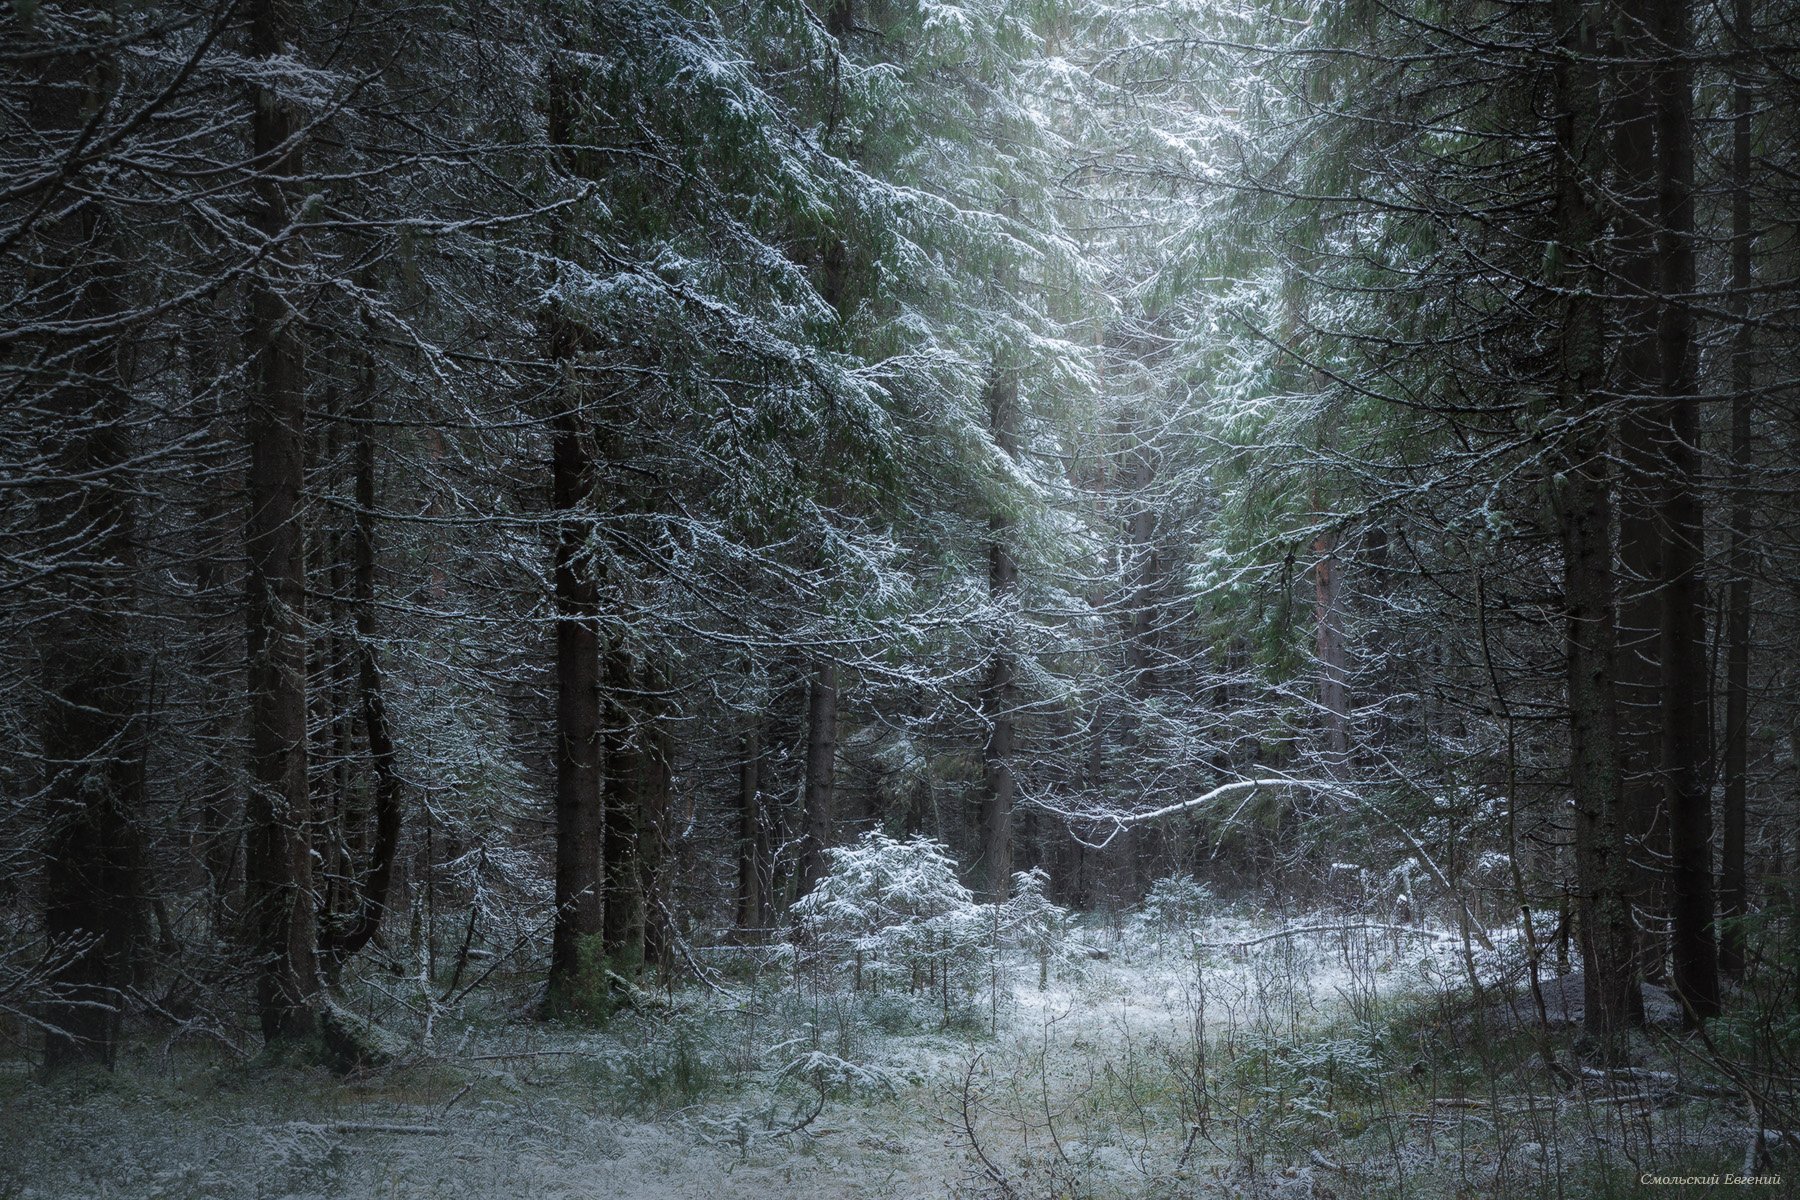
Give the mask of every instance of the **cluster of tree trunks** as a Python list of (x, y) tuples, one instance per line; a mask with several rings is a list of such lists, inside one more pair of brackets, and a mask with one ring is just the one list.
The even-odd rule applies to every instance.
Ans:
[[(1565, 0), (1551, 10), (1560, 41), (1556, 65), (1559, 245), (1562, 348), (1556, 416), (1563, 430), (1557, 492), (1565, 577), (1571, 782), (1576, 800), (1577, 913), (1587, 971), (1588, 1032), (1612, 1054), (1620, 1053), (1622, 1029), (1641, 1018), (1640, 978), (1661, 976), (1666, 945), (1673, 989), (1696, 1020), (1716, 1014), (1720, 997), (1712, 863), (1710, 702), (1698, 389), (1694, 344), (1695, 242), (1693, 184), (1694, 90), (1687, 0), (1602, 4)], [(1743, 662), (1733, 657), (1728, 672), (1726, 823), (1742, 830)], [(1748, 573), (1727, 607), (1733, 655), (1747, 645)], [(1741, 213), (1735, 220), (1733, 292), (1748, 287), (1748, 230)], [(1748, 449), (1747, 413), (1734, 413), (1733, 460), (1740, 464)], [(1742, 833), (1727, 844), (1727, 880), (1742, 878)], [(1734, 553), (1744, 553), (1744, 513), (1733, 513)], [(1617, 356), (1608, 364), (1605, 339), (1609, 319), (1618, 331)], [(1598, 45), (1597, 29), (1611, 29), (1610, 43)]]
[[(1729, 387), (1721, 754), (1713, 761), (1698, 322), (1695, 44), (1692, 0), (1550, 0), (1555, 254), (1538, 301), (1558, 338), (1539, 422), (1556, 451), (1544, 484), (1561, 556), (1577, 931), (1586, 963), (1588, 1030), (1609, 1056), (1640, 1014), (1639, 981), (1665, 977), (1696, 1020), (1720, 1010), (1720, 972), (1743, 970), (1750, 724), (1755, 360), (1750, 189), (1756, 95), (1741, 75), (1730, 92)], [(247, 742), (248, 782), (215, 772), (197, 839), (216, 927), (249, 945), (261, 1030), (272, 1044), (319, 1037), (328, 988), (346, 961), (379, 938), (399, 883), (407, 786), (381, 651), (379, 548), (382, 366), (352, 338), (322, 335), (306, 246), (308, 191), (336, 168), (334, 147), (273, 67), (250, 80), (246, 214), (258, 244), (253, 264), (208, 302), (242, 318), (240, 331), (197, 333), (186, 350), (194, 377), (214, 373), (215, 341), (241, 336), (248, 361), (241, 431), (221, 408), (217, 440), (247, 454), (242, 484), (210, 484), (200, 525), (236, 528), (245, 571), (241, 660), (249, 705), (242, 726), (220, 716), (213, 736)], [(122, 997), (139, 974), (153, 906), (134, 817), (143, 810), (154, 653), (135, 643), (131, 618), (139, 572), (128, 353), (101, 337), (41, 354), (56, 481), (35, 494), (55, 569), (33, 669), (43, 694), (44, 908), (52, 986), (41, 1010), (52, 1064), (112, 1058)], [(579, 999), (595, 967), (667, 966), (680, 934), (669, 898), (675, 794), (671, 662), (608, 607), (606, 488), (621, 459), (618, 381), (597, 364), (603, 336), (553, 296), (527, 334), (548, 401), (549, 487), (553, 518), (555, 910), (550, 973), (551, 1009)], [(797, 685), (727, 727), (736, 774), (736, 921), (747, 938), (770, 928), (786, 900), (817, 887), (846, 823), (839, 801), (840, 726), (854, 732), (857, 666), (829, 632), (795, 640)], [(999, 501), (969, 539), (986, 557), (990, 638), (975, 695), (982, 732), (973, 868), (989, 899), (1006, 898), (1017, 844), (1035, 844), (1019, 806), (1023, 663), (1019, 519)], [(99, 202), (44, 207), (33, 285), (40, 325), (101, 326), (125, 308), (121, 230)], [(1357, 542), (1329, 525), (1326, 500), (1315, 491), (1311, 573), (1319, 744), (1330, 773), (1351, 775), (1355, 740), (1343, 570)], [(1125, 686), (1099, 703), (1125, 709), (1159, 689), (1158, 610), (1166, 581), (1147, 504), (1119, 532), (1138, 572), (1119, 587)], [(116, 85), (104, 38), (37, 63), (31, 123), (74, 140)], [(589, 184), (616, 166), (589, 161), (581, 86), (551, 53), (541, 102), (549, 162)], [(251, 62), (287, 62), (307, 37), (297, 3), (252, 0), (227, 24)], [(795, 234), (794, 260), (841, 318), (853, 308), (852, 248), (833, 230)], [(990, 443), (1014, 464), (1025, 460), (1020, 372), (997, 347), (983, 392)], [(307, 497), (320, 458), (347, 459), (354, 497), (337, 527)], [(1156, 472), (1128, 419), (1120, 435), (1126, 489), (1142, 495)], [(1138, 731), (1109, 712), (1096, 719), (1087, 778), (1101, 778), (1106, 738), (1130, 748)], [(843, 47), (860, 35), (851, 0), (834, 0), (823, 27)], [(570, 263), (588, 246), (556, 216), (543, 236)], [(1735, 0), (1730, 42), (1754, 46), (1750, 0)], [(1715, 890), (1713, 790), (1721, 782), (1722, 863)], [(1296, 346), (1310, 335), (1297, 289), (1286, 336)], [(210, 563), (201, 590), (219, 590), (230, 574)], [(324, 359), (353, 365), (348, 384), (327, 374)], [(787, 779), (772, 747), (800, 751)], [(243, 800), (242, 861), (232, 817)], [(818, 629), (836, 619), (821, 596)]]

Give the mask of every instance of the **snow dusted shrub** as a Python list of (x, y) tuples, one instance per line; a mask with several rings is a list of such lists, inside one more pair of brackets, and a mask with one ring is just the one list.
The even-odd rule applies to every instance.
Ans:
[(1047, 892), (1049, 877), (1041, 867), (1034, 867), (1027, 871), (1014, 873), (1011, 898), (1004, 904), (1001, 921), (1003, 933), (1009, 944), (1033, 954), (1039, 962), (1039, 988), (1047, 986), (1052, 959), (1067, 960), (1068, 936), (1073, 924), (1073, 914), (1049, 900)]
[(793, 905), (801, 949), (815, 960), (853, 969), (855, 988), (903, 983), (910, 989), (935, 986), (965, 990), (975, 985), (966, 972), (992, 948), (994, 923), (959, 879), (956, 866), (944, 844), (920, 835), (900, 842), (879, 831), (868, 833), (854, 845), (829, 851), (830, 869), (814, 890)]
[(731, 1026), (705, 1005), (681, 1002), (668, 1007), (615, 1011), (609, 1031), (617, 1041), (587, 1043), (607, 1047), (583, 1063), (596, 1073), (595, 1089), (613, 1110), (621, 1114), (651, 1115), (693, 1105), (706, 1097), (732, 1089), (741, 1080), (734, 1068), (735, 1040)]
[(1329, 1035), (1295, 1038), (1289, 1030), (1263, 1029), (1250, 1032), (1238, 1042), (1235, 1053), (1227, 1058), (1214, 1086), (1237, 1099), (1244, 1114), (1236, 1130), (1239, 1152), (1248, 1159), (1267, 1155), (1292, 1156), (1298, 1147), (1310, 1147), (1362, 1129), (1367, 1116), (1366, 1106), (1380, 1104), (1393, 1071), (1365, 1038)]
[(1191, 931), (1217, 905), (1210, 889), (1187, 874), (1166, 876), (1154, 882), (1146, 895), (1139, 917), (1140, 923), (1153, 939), (1159, 941)]

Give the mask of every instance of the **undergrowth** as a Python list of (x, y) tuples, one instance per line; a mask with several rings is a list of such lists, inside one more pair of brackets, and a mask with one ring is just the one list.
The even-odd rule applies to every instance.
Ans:
[(443, 991), (377, 975), (345, 980), (344, 1008), (383, 1032), (392, 1061), (343, 1077), (306, 1064), (272, 1065), (216, 1039), (141, 1038), (114, 1072), (72, 1073), (49, 1083), (22, 1069), (0, 1073), (0, 1115), (10, 1128), (0, 1160), (0, 1197), (372, 1195), (433, 1197), (587, 1194), (604, 1178), (603, 1193), (708, 1196), (729, 1176), (734, 1194), (814, 1194), (997, 1197), (1032, 1200), (1221, 1196), (1414, 1198), (1639, 1196), (1642, 1175), (1720, 1175), (1746, 1167), (1796, 1177), (1792, 1150), (1777, 1141), (1753, 1146), (1749, 1129), (1781, 1129), (1792, 1083), (1732, 1066), (1791, 1052), (1792, 997), (1783, 980), (1754, 977), (1705, 1041), (1676, 1029), (1650, 1031), (1634, 1041), (1632, 1071), (1606, 1074), (1578, 1057), (1575, 1028), (1522, 1021), (1499, 1001), (1516, 984), (1499, 977), (1471, 991), (1455, 937), (1313, 923), (1294, 936), (1250, 920), (1185, 912), (1193, 893), (1173, 886), (1146, 919), (1110, 926), (1088, 921), (1064, 929), (1054, 971), (1024, 942), (967, 969), (955, 988), (911, 986), (911, 971), (823, 970), (773, 946), (733, 950), (702, 981), (657, 988), (615, 977), (561, 1020), (538, 1020), (530, 975), (500, 976), (485, 998), (438, 1004)]

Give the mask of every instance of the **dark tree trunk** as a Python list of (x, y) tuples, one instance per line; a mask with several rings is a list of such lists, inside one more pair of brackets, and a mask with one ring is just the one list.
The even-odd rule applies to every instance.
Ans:
[(387, 713), (382, 674), (376, 645), (377, 633), (375, 594), (376, 552), (375, 534), (376, 454), (372, 428), (373, 368), (365, 364), (358, 440), (355, 450), (356, 511), (353, 534), (352, 599), (355, 609), (357, 680), (360, 712), (374, 777), (375, 825), (366, 871), (352, 892), (357, 910), (345, 925), (328, 929), (323, 948), (328, 966), (334, 969), (374, 938), (387, 911), (403, 817), (403, 793), (392, 729)]
[[(142, 805), (142, 672), (126, 622), (133, 566), (131, 488), (118, 474), (131, 457), (119, 413), (119, 384), (103, 354), (78, 353), (66, 378), (50, 382), (50, 409), (68, 413), (67, 434), (57, 433), (53, 462), (67, 484), (52, 484), (40, 510), (41, 528), (64, 559), (50, 592), (59, 608), (43, 621), (43, 767), (45, 771), (45, 927), (53, 966), (49, 1000), (40, 1014), (56, 1031), (45, 1038), (45, 1062), (52, 1069), (76, 1061), (112, 1061), (124, 987), (133, 976), (146, 904), (134, 820)], [(90, 278), (77, 302), (86, 317), (99, 317), (112, 299), (111, 282)], [(91, 207), (77, 219), (89, 246), (102, 235)]]
[(759, 940), (770, 925), (769, 900), (765, 886), (767, 873), (765, 864), (769, 854), (769, 838), (763, 810), (763, 757), (761, 720), (752, 715), (747, 720), (739, 745), (738, 796), (739, 814), (737, 868), (737, 929), (739, 938), (748, 941)]
[[(1731, 201), (1730, 310), (1736, 322), (1730, 356), (1731, 425), (1729, 459), (1729, 580), (1726, 605), (1726, 707), (1722, 809), (1723, 832), (1719, 892), (1721, 919), (1720, 966), (1737, 975), (1745, 969), (1742, 919), (1748, 908), (1746, 861), (1750, 665), (1753, 538), (1748, 481), (1752, 452), (1754, 334), (1748, 319), (1752, 269), (1753, 234), (1750, 206), (1752, 92), (1747, 78), (1740, 73), (1733, 86), (1732, 187)], [(1733, 40), (1739, 52), (1753, 47), (1752, 0), (1735, 0)]]
[[(809, 893), (828, 872), (827, 852), (832, 842), (836, 817), (834, 796), (838, 713), (838, 663), (826, 657), (817, 663), (808, 686), (807, 736), (801, 837), (796, 874), (796, 898)], [(850, 310), (850, 257), (842, 238), (829, 237), (819, 249), (818, 292), (842, 320)], [(826, 31), (844, 47), (855, 30), (855, 0), (832, 0), (826, 14)], [(828, 122), (828, 136), (835, 134), (839, 114), (835, 101)]]
[[(249, 339), (257, 356), (249, 416), (248, 623), (252, 785), (248, 806), (247, 906), (257, 964), (257, 1000), (263, 1033), (269, 1041), (308, 1039), (318, 1028), (319, 990), (307, 764), (307, 654), (304, 533), (301, 506), (304, 472), (306, 400), (303, 327), (284, 286), (296, 258), (293, 247), (276, 245), (251, 286)], [(253, 147), (256, 157), (255, 224), (272, 241), (281, 237), (292, 217), (286, 182), (300, 173), (299, 113), (272, 89), (257, 89), (253, 120)], [(251, 6), (250, 57), (260, 60), (290, 53), (298, 36), (297, 7), (282, 0), (262, 0)]]
[[(556, 900), (548, 999), (552, 1011), (566, 1004), (581, 979), (583, 953), (597, 950), (593, 940), (604, 937), (605, 796), (602, 785), (604, 739), (598, 567), (593, 542), (597, 534), (592, 517), (598, 448), (580, 375), (585, 332), (567, 312), (555, 311), (548, 318), (548, 350), (559, 377), (555, 383), (556, 414), (552, 424), (552, 501), (560, 517), (553, 575), (556, 622), (556, 735), (555, 740)], [(545, 90), (545, 130), (565, 169), (578, 174), (581, 164), (569, 147), (576, 141), (570, 125), (577, 99), (569, 74), (553, 59)], [(564, 253), (568, 234), (560, 217), (551, 228), (553, 252)]]
[(1570, 753), (1569, 770), (1574, 806), (1578, 928), (1585, 969), (1584, 1006), (1586, 1032), (1608, 1059), (1619, 1059), (1637, 988), (1632, 966), (1633, 933), (1625, 895), (1625, 868), (1619, 812), (1622, 797), (1617, 746), (1611, 511), (1605, 425), (1593, 411), (1604, 380), (1605, 352), (1598, 292), (1604, 277), (1593, 257), (1605, 227), (1595, 195), (1597, 155), (1591, 142), (1600, 117), (1593, 31), (1598, 14), (1583, 0), (1554, 0), (1550, 14), (1561, 52), (1555, 62), (1558, 245), (1558, 313), (1561, 338), (1557, 414), (1563, 424), (1560, 470), (1553, 478), (1564, 572)]
[[(586, 516), (595, 480), (591, 434), (585, 427), (573, 386), (566, 388), (553, 428), (553, 486), (555, 507), (563, 515), (555, 557), (554, 584), (557, 621), (556, 826), (556, 915), (553, 935), (550, 995), (553, 1008), (564, 1001), (579, 979), (583, 944), (602, 931), (602, 830), (603, 826), (599, 592), (591, 551), (592, 521)], [(573, 332), (560, 329), (553, 355), (566, 364), (574, 355)]]
[[(1014, 715), (1017, 688), (1012, 606), (1016, 603), (1018, 569), (1010, 543), (1014, 521), (1008, 514), (998, 513), (990, 519), (990, 600), (995, 610), (995, 638), (989, 670), (980, 695), (981, 710), (988, 733), (983, 755), (984, 771), (981, 813), (981, 853), (979, 877), (989, 900), (1003, 901), (1009, 893), (1012, 871), (1012, 822), (1016, 787), (1013, 762), (1016, 735)], [(1018, 376), (996, 366), (988, 390), (989, 426), (997, 448), (1008, 457), (1016, 456), (1018, 435)]]
[(1720, 1009), (1712, 866), (1711, 747), (1709, 731), (1710, 671), (1703, 571), (1705, 555), (1697, 366), (1694, 353), (1692, 297), (1696, 282), (1694, 231), (1693, 75), (1688, 0), (1655, 0), (1653, 32), (1659, 51), (1655, 77), (1662, 302), (1659, 323), (1663, 397), (1667, 407), (1662, 614), (1663, 765), (1670, 825), (1672, 944), (1672, 980), (1676, 994), (1697, 1018), (1711, 1017)]
[(836, 0), (829, 8), (826, 19), (827, 31), (841, 42), (846, 39), (854, 30), (854, 7), (853, 0)]
[(638, 789), (638, 860), (643, 932), (642, 961), (666, 974), (673, 965), (674, 939), (679, 935), (667, 887), (676, 869), (669, 823), (672, 815), (673, 763), (673, 742), (667, 709), (666, 680), (660, 670), (653, 666), (645, 670), (642, 709), (640, 773)]
[(802, 841), (799, 858), (797, 895), (807, 895), (826, 874), (828, 867), (826, 852), (831, 845), (833, 828), (838, 709), (838, 668), (835, 662), (828, 659), (820, 662), (808, 687), (808, 724), (805, 768)]
[[(241, 887), (244, 784), (241, 758), (243, 678), (239, 673), (245, 660), (240, 600), (228, 559), (241, 531), (242, 479), (233, 477), (233, 447), (240, 439), (221, 410), (214, 414), (208, 450), (199, 464), (206, 481), (200, 490), (196, 526), (203, 545), (196, 563), (195, 623), (206, 630), (208, 649), (195, 674), (204, 681), (203, 719), (211, 752), (205, 755), (194, 853), (204, 872), (209, 923), (213, 938), (222, 941), (235, 936)], [(194, 397), (216, 388), (228, 356), (224, 349), (236, 304), (218, 302), (201, 310), (185, 332), (188, 388)], [(221, 397), (220, 410), (232, 402)]]
[(1322, 531), (1315, 540), (1313, 547), (1316, 558), (1314, 569), (1316, 648), (1319, 672), (1318, 697), (1325, 734), (1325, 746), (1332, 769), (1341, 770), (1349, 759), (1349, 705), (1347, 657), (1340, 598), (1339, 562), (1336, 556), (1337, 536), (1333, 531)]
[(608, 959), (621, 968), (634, 969), (643, 964), (646, 908), (640, 859), (642, 790), (646, 768), (642, 731), (629, 698), (636, 692), (629, 659), (622, 647), (613, 647), (605, 657), (606, 683), (604, 861), (605, 865), (604, 948)]
[(1664, 541), (1659, 514), (1666, 484), (1661, 442), (1664, 421), (1658, 336), (1658, 293), (1656, 155), (1653, 87), (1643, 14), (1628, 11), (1629, 0), (1615, 14), (1611, 155), (1619, 202), (1612, 261), (1618, 292), (1613, 305), (1621, 337), (1616, 359), (1616, 389), (1623, 399), (1618, 425), (1620, 471), (1618, 479), (1619, 586), (1616, 680), (1624, 821), (1631, 864), (1631, 900), (1639, 915), (1639, 968), (1650, 978), (1661, 979), (1666, 955), (1667, 893), (1664, 869), (1669, 843), (1661, 763), (1663, 725), (1661, 607)]
[[(365, 849), (361, 828), (368, 813), (353, 782), (355, 716), (352, 701), (355, 684), (354, 658), (346, 623), (354, 617), (350, 603), (351, 535), (341, 525), (342, 513), (312, 508), (308, 514), (313, 522), (306, 535), (309, 545), (324, 544), (326, 615), (315, 623), (329, 632), (312, 640), (309, 700), (313, 738), (309, 759), (313, 795), (315, 871), (319, 897), (319, 953), (327, 982), (332, 981), (341, 962), (332, 947), (349, 918), (344, 911), (357, 903), (357, 861)], [(323, 446), (310, 446), (307, 460), (314, 464), (310, 486), (318, 489), (321, 475), (334, 470), (343, 452), (342, 437), (346, 417), (339, 388), (332, 387), (326, 396)]]
[[(1009, 893), (1013, 863), (1012, 825), (1016, 786), (1013, 765), (1016, 731), (1012, 711), (1016, 694), (1016, 672), (1009, 638), (1001, 640), (983, 690), (983, 707), (989, 717), (989, 732), (984, 751), (984, 790), (981, 814), (982, 852), (982, 876), (988, 900), (1003, 901)], [(996, 545), (993, 577), (1002, 579), (1012, 566), (1010, 555)]]
[[(73, 350), (65, 361), (40, 373), (41, 407), (59, 418), (46, 428), (46, 453), (55, 481), (44, 486), (37, 514), (43, 544), (54, 548), (58, 567), (44, 589), (53, 608), (38, 625), (43, 703), (41, 722), (46, 827), (43, 885), (50, 985), (39, 1015), (50, 1028), (45, 1043), (46, 1067), (113, 1061), (125, 987), (132, 982), (147, 910), (134, 818), (142, 805), (143, 671), (128, 628), (135, 563), (133, 486), (123, 475), (132, 457), (125, 392), (113, 344), (101, 339)], [(33, 280), (61, 318), (79, 323), (121, 312), (118, 238), (97, 202), (91, 199), (44, 227), (45, 277)], [(90, 54), (71, 54), (46, 59), (33, 98), (33, 123), (59, 135), (73, 132), (112, 83), (110, 65)], [(43, 356), (56, 363), (62, 347)]]
[[(1125, 529), (1126, 549), (1130, 556), (1130, 615), (1125, 648), (1128, 673), (1126, 687), (1131, 696), (1141, 701), (1156, 693), (1160, 685), (1159, 674), (1157, 605), (1162, 581), (1155, 543), (1156, 512), (1148, 493), (1155, 475), (1155, 466), (1140, 419), (1135, 414), (1121, 422), (1120, 433), (1129, 466), (1127, 503), (1132, 507)], [(1131, 723), (1129, 744), (1135, 744), (1135, 717)]]

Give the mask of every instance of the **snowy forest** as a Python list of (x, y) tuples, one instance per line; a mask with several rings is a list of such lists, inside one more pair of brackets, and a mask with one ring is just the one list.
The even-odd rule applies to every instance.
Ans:
[(1793, 1193), (1800, 1135), (1800, 2), (1783, 0), (11, 0), (0, 19), (0, 1198), (322, 1197), (1555, 1197)]

